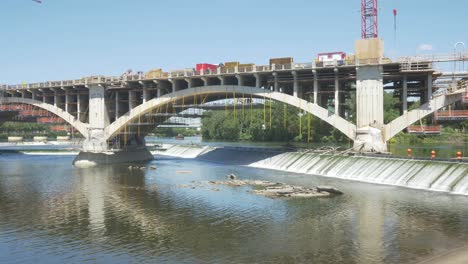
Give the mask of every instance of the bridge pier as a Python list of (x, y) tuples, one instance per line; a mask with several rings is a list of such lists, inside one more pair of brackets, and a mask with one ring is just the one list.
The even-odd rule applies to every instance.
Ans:
[(298, 97), (298, 93), (299, 87), (298, 83), (297, 72), (295, 71), (290, 72), (292, 73), (293, 79), (293, 95), (294, 97)]
[(408, 91), (408, 86), (407, 75), (405, 75), (403, 76), (402, 87), (401, 97), (402, 105), (402, 114), (406, 114), (408, 111), (408, 103), (407, 99)]
[(379, 61), (383, 58), (383, 41), (379, 39), (364, 39), (356, 41), (356, 58), (360, 61), (364, 61), (363, 65), (358, 64), (356, 68), (356, 106), (357, 124), (356, 137), (354, 143), (354, 149), (363, 152), (387, 152), (387, 145), (384, 136), (382, 132), (384, 128), (384, 110), (383, 67), (380, 65), (371, 64), (368, 62)]
[(382, 132), (384, 125), (383, 79), (381, 66), (359, 66), (357, 69), (356, 96), (357, 104), (357, 127), (356, 138), (354, 142), (354, 149), (364, 152), (387, 152), (387, 146)]
[(340, 91), (338, 75), (338, 69), (336, 68), (334, 69), (335, 75), (334, 84), (335, 92), (334, 97), (335, 102), (334, 107), (335, 108), (334, 110), (336, 115), (340, 115)]
[[(116, 141), (111, 144), (107, 142), (105, 128), (110, 124), (105, 102), (105, 88), (100, 85), (89, 85), (89, 121), (88, 134), (83, 144), (83, 149), (72, 163), (75, 165), (81, 167), (93, 166), (101, 164), (107, 164), (131, 162), (144, 161), (153, 160), (153, 155), (146, 149), (144, 138), (133, 134), (128, 141), (125, 137), (125, 144), (124, 148), (120, 148), (121, 143)], [(133, 93), (129, 91), (129, 101), (132, 101)], [(124, 136), (127, 137), (126, 131)]]
[(275, 92), (279, 92), (279, 87), (278, 78), (278, 74), (277, 72), (273, 72), (274, 82), (274, 90)]

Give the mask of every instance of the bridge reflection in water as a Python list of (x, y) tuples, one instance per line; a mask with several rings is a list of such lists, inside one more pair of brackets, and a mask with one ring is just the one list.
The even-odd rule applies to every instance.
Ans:
[[(267, 262), (274, 263), (297, 262), (340, 263), (408, 263), (468, 242), (467, 202), (465, 198), (432, 193), (407, 191), (399, 188), (338, 181), (324, 178), (297, 175), (293, 177), (280, 172), (257, 170), (245, 167), (172, 159), (159, 159), (158, 170), (132, 170), (118, 165), (83, 169), (71, 168), (69, 157), (39, 157), (10, 155), (0, 159), (0, 262), (21, 261), (29, 262), (37, 258), (49, 262), (71, 261), (76, 262), (99, 261), (126, 262), (212, 262), (235, 263)], [(274, 200), (247, 193), (248, 188), (219, 187), (221, 191), (214, 191), (211, 186), (198, 182), (223, 179), (230, 172), (239, 176), (309, 186), (332, 184), (344, 191), (347, 195), (334, 199), (310, 199)], [(176, 174), (182, 166), (192, 174)], [(184, 185), (195, 185), (195, 189), (185, 188)]]

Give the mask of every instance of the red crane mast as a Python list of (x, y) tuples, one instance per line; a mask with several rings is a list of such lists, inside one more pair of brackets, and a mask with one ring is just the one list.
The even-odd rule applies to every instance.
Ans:
[(374, 38), (378, 38), (378, 0), (361, 0), (361, 14), (362, 26), (361, 24), (362, 31), (361, 35), (362, 39)]

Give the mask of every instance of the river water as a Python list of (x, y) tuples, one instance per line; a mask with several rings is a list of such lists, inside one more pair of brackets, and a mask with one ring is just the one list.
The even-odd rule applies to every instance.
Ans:
[[(127, 165), (106, 166), (87, 169), (74, 168), (71, 164), (73, 156), (46, 156), (9, 153), (0, 155), (0, 263), (22, 263), (26, 262), (49, 263), (240, 263), (414, 263), (431, 256), (468, 244), (468, 197), (340, 180), (315, 176), (220, 164), (197, 160), (187, 160), (160, 157), (146, 166), (157, 165), (157, 170), (129, 170)], [(306, 186), (333, 185), (345, 192), (343, 196), (328, 198), (289, 199), (285, 200), (267, 198), (250, 193), (250, 187), (217, 186), (219, 191), (203, 181), (224, 179), (231, 172), (244, 179), (260, 179)]]

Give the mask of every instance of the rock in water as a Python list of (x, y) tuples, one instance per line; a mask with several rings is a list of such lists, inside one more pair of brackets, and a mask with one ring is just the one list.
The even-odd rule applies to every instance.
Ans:
[(341, 195), (344, 193), (342, 192), (336, 188), (331, 186), (318, 186), (317, 189), (318, 192), (327, 192), (331, 194)]

